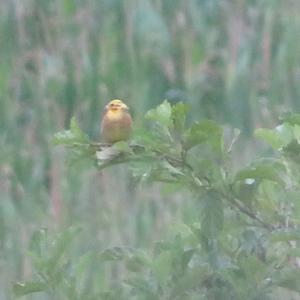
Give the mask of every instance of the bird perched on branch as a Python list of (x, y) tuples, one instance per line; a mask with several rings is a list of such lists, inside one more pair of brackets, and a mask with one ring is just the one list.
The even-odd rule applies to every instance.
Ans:
[(116, 99), (109, 102), (105, 107), (105, 108), (101, 125), (101, 132), (103, 140), (107, 143), (112, 144), (121, 141), (125, 141), (129, 139), (132, 131), (132, 119), (129, 110), (128, 106), (119, 99)]

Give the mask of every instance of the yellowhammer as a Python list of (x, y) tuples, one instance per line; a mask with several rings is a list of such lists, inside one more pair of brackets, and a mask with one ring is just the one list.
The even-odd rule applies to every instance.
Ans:
[(105, 108), (101, 125), (101, 131), (103, 140), (108, 143), (112, 144), (120, 141), (124, 141), (129, 139), (132, 129), (132, 119), (129, 113), (129, 109), (127, 105), (120, 100), (116, 99), (111, 101), (107, 104)]

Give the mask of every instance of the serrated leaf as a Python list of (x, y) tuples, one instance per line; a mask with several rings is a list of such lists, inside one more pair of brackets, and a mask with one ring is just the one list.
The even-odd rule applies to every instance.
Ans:
[(18, 282), (13, 285), (13, 292), (16, 297), (21, 297), (30, 294), (47, 290), (48, 288), (47, 284), (45, 282), (37, 281), (33, 281), (29, 282)]
[(71, 121), (70, 122), (70, 130), (67, 130), (56, 133), (53, 138), (52, 141), (55, 145), (63, 144), (64, 145), (71, 145), (75, 143), (86, 143), (90, 142), (88, 137), (80, 128), (75, 117), (72, 117)]
[(170, 104), (166, 99), (164, 102), (154, 109), (151, 109), (151, 110), (147, 112), (146, 117), (147, 119), (155, 121), (160, 124), (160, 125), (169, 127), (171, 125), (171, 121), (172, 109)]
[(156, 134), (156, 132), (147, 128), (135, 128), (134, 135), (133, 133), (134, 139), (134, 143), (143, 145), (145, 147), (155, 148), (159, 142), (159, 138)]
[(56, 145), (71, 145), (77, 141), (73, 134), (70, 130), (64, 130), (66, 131), (62, 131), (55, 134), (52, 140), (52, 143)]
[(223, 143), (222, 138), (222, 129), (214, 122), (210, 120), (206, 120), (201, 122), (193, 124), (189, 130), (185, 133), (184, 138), (184, 149), (188, 150), (195, 146), (203, 143), (207, 143), (211, 145), (213, 150), (218, 153), (222, 153), (222, 147)]
[(255, 136), (262, 139), (263, 140), (272, 146), (272, 148), (276, 149), (280, 149), (284, 144), (284, 142), (281, 138), (278, 132), (268, 129), (264, 129), (260, 128), (255, 131)]

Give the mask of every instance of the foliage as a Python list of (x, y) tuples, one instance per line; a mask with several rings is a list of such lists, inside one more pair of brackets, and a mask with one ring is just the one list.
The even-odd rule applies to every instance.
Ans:
[[(55, 232), (60, 233), (70, 226), (80, 226), (84, 232), (76, 236), (72, 249), (71, 263), (89, 250), (102, 251), (107, 247), (122, 246), (151, 250), (155, 241), (168, 237), (168, 229), (182, 222), (190, 224), (199, 222), (198, 211), (202, 205), (187, 190), (181, 169), (175, 162), (158, 161), (151, 156), (137, 162), (126, 154), (111, 161), (119, 150), (105, 149), (96, 160), (93, 154), (98, 146), (101, 112), (106, 103), (112, 98), (121, 98), (127, 103), (134, 118), (139, 143), (163, 153), (168, 146), (169, 140), (155, 146), (156, 139), (141, 126), (145, 112), (167, 98), (173, 104), (183, 100), (190, 107), (186, 122), (208, 118), (225, 125), (226, 148), (234, 156), (229, 174), (235, 176), (245, 163), (252, 160), (263, 149), (265, 155), (271, 158), (274, 151), (290, 139), (290, 135), (274, 140), (274, 149), (268, 148), (261, 141), (252, 139), (253, 128), (262, 127), (272, 128), (277, 124), (278, 116), (286, 110), (299, 111), (300, 105), (299, 65), (300, 59), (299, 20), (300, 1), (236, 0), (28, 0), (13, 1), (0, 1), (0, 207), (0, 300), (10, 300), (14, 298), (11, 294), (12, 282), (35, 279), (32, 261), (26, 252), (32, 235), (41, 228), (47, 228), (51, 239)], [(126, 275), (126, 269), (120, 264), (91, 264), (85, 270), (89, 278), (82, 283), (88, 293), (109, 289)], [(194, 166), (199, 151), (212, 160), (203, 160), (197, 164), (198, 176), (204, 177), (215, 158), (208, 145), (204, 149), (191, 145), (207, 138), (202, 128), (209, 127), (218, 142), (219, 126), (210, 121), (201, 121), (189, 131), (198, 131), (197, 138), (185, 139), (188, 163)], [(55, 148), (51, 143), (53, 133), (68, 127), (72, 116), (76, 116), (78, 123), (89, 139), (82, 139), (74, 132), (77, 145)], [(240, 182), (232, 187), (243, 195), (250, 207), (260, 204), (251, 200), (257, 190), (256, 185)], [(242, 133), (236, 144), (228, 141), (229, 126), (240, 128)], [(276, 164), (276, 171), (271, 175), (272, 161), (264, 161), (265, 172), (272, 178), (281, 177), (280, 165)], [(180, 145), (183, 119), (177, 120), (172, 135)], [(161, 175), (165, 182), (149, 185), (146, 180), (156, 178), (161, 167), (170, 170)], [(53, 300), (52, 296), (42, 293), (27, 295), (26, 299)], [(119, 144), (117, 148), (136, 153), (140, 149)], [(292, 155), (297, 149), (297, 144), (290, 144), (286, 151)], [(279, 299), (289, 298), (285, 291), (278, 291)], [(90, 166), (99, 164), (97, 169), (105, 168), (102, 173)], [(126, 156), (128, 160), (126, 167), (120, 164)], [(174, 183), (174, 176), (181, 177), (181, 182)], [(192, 137), (190, 132), (185, 130), (185, 135)], [(177, 113), (186, 108), (182, 105)], [(106, 163), (113, 166), (105, 169)], [(209, 176), (218, 176), (212, 171)], [(296, 192), (289, 197), (298, 197)]]
[[(150, 122), (148, 130), (134, 136), (134, 140), (125, 146), (117, 144), (112, 146), (89, 143), (72, 118), (70, 130), (55, 134), (55, 144), (62, 144), (70, 147), (69, 155), (77, 155), (79, 142), (84, 150), (89, 144), (95, 150), (87, 155), (97, 162), (96, 166), (100, 169), (106, 168), (116, 163), (127, 163), (134, 171), (139, 180), (177, 186), (177, 190), (184, 189), (186, 194), (190, 193), (197, 203), (196, 218), (191, 222), (174, 221), (177, 225), (166, 239), (156, 242), (149, 250), (124, 247), (109, 248), (99, 253), (86, 253), (72, 260), (67, 251), (72, 240), (76, 240), (77, 231), (72, 228), (56, 237), (52, 243), (53, 247), (45, 246), (45, 232), (38, 232), (32, 238), (31, 255), (39, 280), (15, 284), (15, 294), (19, 296), (33, 292), (44, 291), (60, 295), (60, 299), (230, 299), (274, 299), (274, 290), (281, 288), (300, 293), (299, 240), (299, 207), (300, 184), (299, 160), (300, 148), (299, 133), (300, 119), (297, 114), (285, 116), (280, 125), (273, 130), (259, 129), (256, 134), (272, 146), (276, 152), (272, 158), (259, 158), (237, 171), (232, 170), (232, 143), (225, 144), (223, 138), (223, 130), (216, 122), (205, 120), (187, 126), (185, 123), (187, 108), (182, 102), (172, 105), (166, 101), (147, 113), (146, 117)], [(88, 276), (85, 266), (88, 260), (98, 264), (103, 268), (108, 263), (122, 265), (127, 270), (122, 278), (113, 283), (107, 291), (81, 290), (82, 285), (81, 281)], [(110, 148), (114, 149), (114, 156), (100, 156), (96, 153), (102, 151)], [(62, 258), (65, 254), (70, 261), (66, 263)]]

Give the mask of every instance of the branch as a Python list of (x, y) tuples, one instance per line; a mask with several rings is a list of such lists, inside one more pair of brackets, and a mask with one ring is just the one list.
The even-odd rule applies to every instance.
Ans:
[(245, 214), (252, 219), (257, 221), (258, 222), (266, 229), (270, 231), (272, 231), (276, 229), (275, 225), (269, 224), (264, 221), (254, 212), (250, 210), (244, 206), (236, 199), (232, 197), (225, 197), (227, 196), (223, 197), (241, 212)]
[[(180, 167), (188, 169), (191, 173), (191, 178), (196, 184), (199, 188), (214, 189), (211, 184), (209, 179), (205, 177), (202, 179), (195, 175), (194, 171), (192, 166), (187, 163), (184, 157), (179, 158), (168, 154), (166, 154), (159, 150), (154, 149), (150, 149), (150, 152), (157, 155), (159, 159), (163, 159), (175, 167), (181, 166)], [(277, 228), (273, 225), (267, 223), (263, 220), (253, 211), (244, 206), (241, 202), (232, 195), (226, 194), (219, 191), (221, 190), (216, 190), (217, 193), (221, 193), (222, 197), (228, 201), (231, 205), (245, 215), (254, 220), (263, 226), (266, 230), (272, 231)], [(139, 157), (127, 157), (123, 155), (125, 154), (121, 152), (110, 159), (105, 160), (104, 159), (102, 163), (98, 164), (98, 169), (100, 170), (108, 166), (125, 163), (136, 159)], [(78, 147), (84, 147), (92, 149), (96, 152), (101, 151), (106, 148), (111, 147), (111, 145), (106, 143), (92, 143), (88, 144), (74, 143), (73, 146)], [(134, 154), (139, 154), (142, 152), (146, 153), (146, 148), (142, 145), (134, 144), (128, 145), (132, 150)], [(207, 181), (204, 185), (202, 180)], [(189, 174), (185, 174), (186, 176)]]

